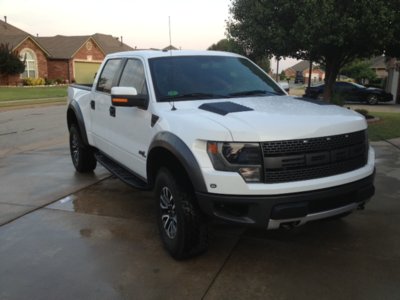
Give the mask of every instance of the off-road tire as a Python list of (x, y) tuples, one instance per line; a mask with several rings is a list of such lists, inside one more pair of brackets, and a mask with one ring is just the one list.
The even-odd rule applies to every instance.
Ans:
[(93, 152), (89, 147), (83, 144), (80, 132), (76, 124), (72, 124), (69, 131), (70, 135), (69, 134), (69, 139), (71, 158), (73, 163), (76, 170), (81, 173), (85, 173), (92, 172), (96, 167), (97, 162)]
[(170, 254), (174, 258), (178, 260), (184, 259), (199, 255), (207, 250), (208, 231), (205, 217), (196, 203), (195, 196), (193, 192), (186, 182), (175, 175), (166, 168), (162, 167), (159, 171), (156, 178), (154, 195), (156, 206), (157, 221), (161, 239), (165, 248)]

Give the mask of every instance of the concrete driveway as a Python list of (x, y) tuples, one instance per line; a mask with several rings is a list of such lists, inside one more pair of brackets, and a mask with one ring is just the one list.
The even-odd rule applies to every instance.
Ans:
[(400, 294), (400, 180), (400, 139), (389, 142), (373, 143), (377, 156), (376, 195), (364, 211), (358, 211), (342, 220), (317, 222), (289, 231), (267, 231), (228, 226), (220, 223), (212, 223), (209, 251), (201, 257), (181, 262), (173, 261), (162, 248), (155, 223), (154, 205), (150, 193), (134, 190), (112, 177), (100, 166), (94, 174), (83, 176), (75, 173), (70, 160), (67, 145), (62, 143), (11, 154), (0, 159), (0, 299), (382, 299), (397, 299)]

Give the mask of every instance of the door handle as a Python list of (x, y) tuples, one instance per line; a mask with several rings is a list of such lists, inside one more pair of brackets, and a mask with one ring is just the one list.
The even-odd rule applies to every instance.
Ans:
[(93, 100), (91, 100), (90, 105), (91, 109), (94, 110), (95, 110), (95, 101)]
[(109, 110), (110, 116), (115, 117), (116, 115), (116, 110), (114, 106), (110, 106)]

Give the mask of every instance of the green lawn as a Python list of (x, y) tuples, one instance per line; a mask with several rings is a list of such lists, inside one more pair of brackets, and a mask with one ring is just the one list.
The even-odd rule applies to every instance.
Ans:
[(368, 129), (368, 133), (370, 140), (374, 141), (385, 140), (400, 137), (400, 113), (375, 112), (370, 112), (374, 116), (380, 118), (380, 121), (375, 123), (369, 124)]
[(27, 99), (37, 99), (50, 98), (67, 97), (67, 86), (57, 86), (55, 87), (0, 87), (0, 102)]

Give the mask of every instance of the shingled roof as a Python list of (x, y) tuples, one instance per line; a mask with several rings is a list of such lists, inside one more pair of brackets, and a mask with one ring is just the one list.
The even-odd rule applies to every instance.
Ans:
[(129, 46), (118, 40), (118, 38), (108, 35), (97, 33), (91, 36), (93, 37), (93, 38), (99, 46), (103, 51), (106, 54), (123, 51), (129, 51), (134, 50), (133, 48)]
[(0, 21), (0, 31), (1, 43), (8, 44), (13, 48), (17, 46), (22, 42), (28, 37), (30, 36), (30, 34), (11, 25), (1, 20)]
[(90, 39), (92, 38), (95, 42), (98, 45), (105, 55), (116, 52), (134, 50), (129, 46), (122, 43), (116, 38), (109, 35), (101, 34), (97, 33), (93, 35), (81, 36), (65, 36), (59, 35), (52, 37), (40, 37), (34, 38), (48, 50), (52, 58), (61, 59), (68, 59), (72, 58), (77, 51)]
[(384, 56), (376, 56), (378, 57), (374, 57), (368, 62), (370, 63), (370, 67), (374, 69), (386, 69), (386, 59), (388, 59)]
[(304, 60), (288, 68), (289, 69), (293, 69), (294, 71), (298, 71), (302, 72), (307, 69), (309, 68), (310, 64), (311, 63), (307, 60)]
[(0, 42), (8, 44), (14, 49), (26, 39), (30, 38), (52, 58), (61, 59), (71, 59), (74, 55), (89, 39), (93, 39), (94, 41), (105, 55), (116, 52), (134, 50), (134, 49), (118, 40), (119, 39), (110, 35), (97, 33), (93, 35), (77, 36), (67, 36), (59, 35), (51, 37), (34, 37), (28, 33), (0, 20)]

